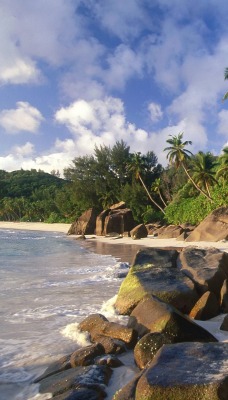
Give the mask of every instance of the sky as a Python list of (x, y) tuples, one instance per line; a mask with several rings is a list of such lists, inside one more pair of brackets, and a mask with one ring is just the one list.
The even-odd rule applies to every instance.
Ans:
[(221, 101), (228, 88), (228, 81), (224, 81), (224, 71), (228, 64), (228, 0), (199, 0), (195, 2), (185, 0), (0, 0), (0, 169), (8, 171), (38, 169), (48, 172), (59, 170), (62, 175), (63, 169), (69, 167), (75, 157), (92, 154), (95, 146), (112, 146), (121, 139), (130, 146), (130, 151), (145, 154), (149, 151), (154, 151), (163, 167), (167, 164), (166, 154), (163, 150), (167, 146), (166, 139), (183, 131), (185, 140), (193, 141), (189, 148), (194, 154), (200, 150), (218, 155), (228, 143), (228, 102)]

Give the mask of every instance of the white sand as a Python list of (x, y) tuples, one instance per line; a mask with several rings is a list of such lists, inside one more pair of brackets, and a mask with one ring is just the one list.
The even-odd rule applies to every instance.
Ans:
[[(222, 251), (228, 252), (228, 241), (212, 242), (206, 242), (202, 241), (196, 242), (190, 242), (178, 241), (175, 239), (160, 239), (149, 236), (146, 238), (135, 240), (131, 238), (127, 237), (104, 237), (93, 235), (86, 235), (87, 240), (94, 240), (111, 245), (133, 245), (151, 247), (184, 247), (191, 246), (201, 248), (210, 248), (212, 247), (220, 249)], [(56, 223), (51, 224), (40, 222), (6, 222), (0, 221), (0, 229), (13, 229), (28, 230), (41, 231), (58, 232), (67, 233), (71, 225), (72, 224)]]

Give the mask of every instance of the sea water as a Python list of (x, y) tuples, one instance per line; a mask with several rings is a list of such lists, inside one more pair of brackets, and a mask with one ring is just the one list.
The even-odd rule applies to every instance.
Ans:
[(64, 355), (69, 354), (81, 346), (89, 343), (84, 335), (80, 335), (77, 326), (80, 321), (91, 313), (101, 312), (111, 320), (119, 319), (113, 312), (113, 299), (129, 266), (110, 255), (100, 255), (92, 252), (82, 246), (81, 242), (71, 239), (62, 233), (52, 232), (25, 231), (2, 229), (0, 233), (0, 349), (0, 400), (12, 400), (45, 399), (50, 397), (45, 395), (38, 395), (38, 385), (31, 384), (35, 378), (41, 374), (50, 363)]

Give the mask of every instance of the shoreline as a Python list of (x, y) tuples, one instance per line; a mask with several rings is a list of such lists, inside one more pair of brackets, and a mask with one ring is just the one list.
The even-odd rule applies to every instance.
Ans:
[[(224, 252), (228, 252), (228, 241), (212, 242), (199, 241), (195, 242), (178, 241), (172, 238), (166, 239), (161, 239), (150, 236), (146, 238), (134, 240), (129, 237), (113, 237), (90, 235), (86, 235), (86, 240), (81, 241), (82, 245), (89, 250), (94, 251), (99, 254), (115, 256), (114, 257), (130, 263), (138, 250), (143, 247), (154, 248), (175, 248), (180, 250), (184, 247), (209, 248), (216, 248)], [(30, 230), (31, 231), (59, 232), (67, 234), (71, 224), (57, 223), (52, 224), (41, 222), (16, 222), (0, 221), (0, 229)], [(70, 235), (67, 237), (75, 241), (77, 237), (76, 235)]]

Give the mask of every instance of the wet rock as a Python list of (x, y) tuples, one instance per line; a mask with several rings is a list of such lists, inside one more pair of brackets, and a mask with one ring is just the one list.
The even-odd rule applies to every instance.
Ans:
[(185, 313), (189, 313), (198, 299), (199, 299), (199, 296), (195, 289), (194, 283), (181, 271), (177, 265), (178, 251), (174, 250), (145, 248), (147, 249), (140, 250), (136, 255), (133, 265), (130, 269), (119, 290), (115, 306), (119, 313), (124, 314), (130, 314), (131, 312), (143, 297), (151, 294), (155, 295), (174, 306), (181, 311)]
[(195, 319), (197, 320), (201, 320), (205, 321), (219, 315), (220, 309), (220, 304), (217, 298), (213, 292), (206, 291), (202, 296), (197, 302), (191, 311), (189, 315), (190, 317)]
[(223, 284), (222, 288), (221, 289), (221, 312), (224, 313), (228, 313), (228, 279), (226, 279)]
[(188, 399), (195, 400), (203, 399), (218, 400), (226, 400), (228, 391), (228, 345), (225, 343), (198, 343), (181, 343), (163, 346), (159, 351), (147, 369), (142, 375), (137, 384), (135, 396), (135, 400), (165, 400), (169, 399), (182, 400)]
[(148, 363), (150, 363), (156, 354), (159, 349), (165, 344), (169, 344), (172, 342), (170, 338), (166, 335), (162, 333), (155, 332), (153, 333), (148, 333), (141, 338), (137, 343), (134, 349), (134, 355), (135, 361), (137, 365), (140, 369), (144, 369)]
[(38, 383), (39, 382), (43, 379), (48, 377), (59, 372), (70, 369), (71, 367), (70, 359), (71, 355), (67, 355), (67, 356), (62, 357), (58, 360), (52, 363), (45, 371), (42, 375), (35, 379), (34, 383)]
[(105, 325), (105, 322), (108, 322), (108, 320), (106, 317), (101, 314), (97, 313), (98, 314), (92, 314), (87, 317), (82, 321), (79, 324), (78, 329), (81, 331), (86, 331), (90, 332), (94, 327), (101, 326)]
[(99, 343), (102, 345), (106, 354), (119, 354), (124, 352), (125, 350), (126, 352), (126, 345), (123, 341), (111, 338), (106, 336), (94, 334), (94, 337), (93, 335), (93, 331), (91, 331), (91, 338), (92, 342)]
[(136, 332), (132, 329), (115, 322), (109, 322), (105, 317), (100, 314), (93, 314), (82, 321), (79, 325), (79, 329), (83, 331), (87, 331), (91, 334), (92, 341), (97, 342), (101, 336), (109, 337), (113, 339), (121, 340), (129, 346), (133, 346), (137, 340), (137, 336)]
[(195, 341), (201, 342), (218, 341), (210, 333), (195, 323), (190, 318), (183, 314), (173, 307), (154, 296), (146, 297), (138, 304), (130, 315), (128, 325), (138, 332), (140, 337), (149, 332), (160, 332), (166, 335), (172, 342)]
[(77, 389), (68, 391), (63, 394), (56, 396), (55, 395), (55, 400), (101, 400), (103, 399), (105, 395), (97, 392), (94, 390), (86, 388), (81, 388)]
[(137, 374), (135, 377), (122, 388), (117, 391), (113, 397), (113, 399), (111, 400), (135, 400), (135, 393), (136, 387), (140, 377), (141, 377), (141, 374)]
[(102, 345), (98, 343), (96, 344), (90, 345), (79, 349), (74, 352), (70, 357), (70, 361), (72, 368), (74, 368), (78, 366), (85, 366), (93, 364), (96, 357), (101, 355), (104, 354), (104, 349)]
[(107, 356), (98, 357), (95, 362), (96, 365), (106, 365), (110, 367), (111, 368), (116, 368), (123, 365), (123, 364), (116, 356), (112, 355), (105, 355)]
[(222, 252), (217, 249), (213, 248), (205, 249), (200, 249), (192, 247), (182, 249), (179, 257), (181, 269), (181, 271), (189, 277), (194, 283), (199, 293), (202, 295), (204, 292), (209, 291), (214, 293), (220, 302), (220, 294), (222, 286), (224, 281), (228, 276), (228, 253)]
[(102, 366), (92, 365), (94, 366), (80, 367), (72, 368), (66, 371), (60, 372), (54, 375), (50, 376), (46, 378), (41, 381), (39, 389), (40, 393), (52, 393), (53, 397), (60, 395), (72, 389), (76, 389), (83, 388), (91, 389), (97, 392), (101, 397), (99, 398), (104, 398), (105, 394), (104, 392), (103, 385), (107, 385), (111, 375), (111, 370), (106, 366)]
[(228, 331), (228, 313), (224, 318), (224, 319), (220, 327), (220, 330)]

